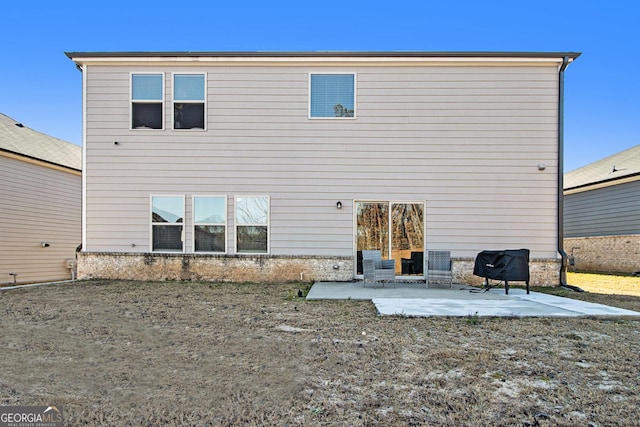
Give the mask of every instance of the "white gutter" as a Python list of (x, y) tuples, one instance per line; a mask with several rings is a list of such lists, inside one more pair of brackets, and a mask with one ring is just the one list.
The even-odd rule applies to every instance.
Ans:
[(87, 135), (86, 130), (87, 126), (86, 101), (87, 85), (86, 66), (77, 65), (82, 74), (82, 166), (83, 170), (82, 177), (82, 198), (81, 221), (81, 252), (87, 249), (86, 240), (86, 217), (87, 209), (86, 205), (87, 195), (86, 187), (87, 165), (86, 161), (87, 141)]

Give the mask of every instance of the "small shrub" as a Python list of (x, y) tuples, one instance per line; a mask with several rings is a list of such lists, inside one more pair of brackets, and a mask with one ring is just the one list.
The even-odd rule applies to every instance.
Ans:
[(472, 325), (478, 325), (479, 323), (479, 319), (478, 312), (474, 312), (476, 313), (473, 315), (468, 315), (467, 320), (467, 324)]

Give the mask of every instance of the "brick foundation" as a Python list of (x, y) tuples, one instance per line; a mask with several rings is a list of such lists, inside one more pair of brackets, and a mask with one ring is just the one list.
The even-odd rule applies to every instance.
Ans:
[(632, 273), (640, 271), (640, 235), (625, 235), (621, 236), (604, 236), (573, 238), (564, 238), (564, 249), (574, 260), (574, 265), (569, 265), (569, 271), (575, 270), (580, 271), (626, 273)]
[(94, 278), (128, 280), (184, 280), (230, 282), (264, 282), (268, 283), (301, 281), (308, 282), (321, 280), (330, 281), (347, 281), (352, 279), (353, 263), (352, 257), (270, 256), (197, 255), (188, 254), (112, 253), (80, 253), (78, 260), (78, 278), (83, 279)]
[[(232, 282), (273, 282), (352, 281), (354, 265), (352, 257), (294, 256), (258, 256), (173, 254), (147, 253), (110, 253), (80, 252), (78, 256), (77, 274), (79, 279), (148, 280), (182, 280)], [(532, 285), (557, 285), (559, 281), (559, 260), (532, 259), (529, 264)], [(482, 285), (483, 279), (473, 275), (474, 259), (462, 258), (453, 258), (453, 282), (476, 285)]]
[[(560, 259), (530, 259), (529, 263), (530, 281), (530, 286), (557, 286), (559, 282)], [(454, 281), (461, 283), (480, 286), (484, 283), (484, 278), (473, 275), (475, 259), (463, 258), (452, 258), (453, 268), (453, 273)], [(524, 282), (515, 281), (510, 283), (517, 285), (524, 284)]]

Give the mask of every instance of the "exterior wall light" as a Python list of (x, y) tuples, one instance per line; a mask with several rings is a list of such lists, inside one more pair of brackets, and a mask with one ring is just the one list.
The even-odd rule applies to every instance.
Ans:
[(336, 208), (338, 209), (342, 209), (342, 205), (341, 201), (338, 201), (336, 204)]
[(538, 170), (542, 171), (546, 169), (546, 164), (542, 163), (537, 164)]

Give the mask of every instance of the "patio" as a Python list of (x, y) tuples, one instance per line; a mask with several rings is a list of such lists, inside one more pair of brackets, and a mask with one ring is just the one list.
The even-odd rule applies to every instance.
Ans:
[(336, 299), (341, 300), (371, 300), (376, 307), (380, 315), (396, 315), (420, 317), (439, 316), (465, 317), (470, 316), (511, 317), (568, 317), (591, 316), (627, 316), (640, 317), (640, 312), (633, 311), (535, 292), (526, 295), (525, 289), (511, 288), (506, 296), (503, 287), (494, 288), (486, 292), (482, 289), (465, 285), (455, 284), (450, 288), (427, 288), (424, 283), (407, 283), (401, 282), (383, 287), (379, 284), (364, 286), (363, 282), (318, 282), (313, 285), (306, 298), (310, 300)]

